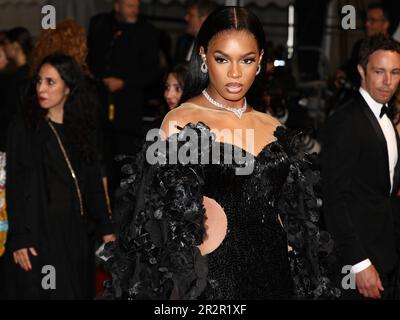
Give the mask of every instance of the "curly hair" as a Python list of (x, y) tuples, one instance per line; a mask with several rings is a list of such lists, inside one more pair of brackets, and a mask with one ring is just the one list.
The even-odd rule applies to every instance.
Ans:
[(96, 155), (96, 127), (97, 129), (96, 107), (98, 103), (93, 86), (84, 73), (81, 67), (73, 57), (60, 53), (56, 53), (45, 57), (37, 67), (25, 102), (25, 120), (30, 128), (34, 130), (38, 130), (40, 126), (44, 124), (46, 120), (47, 110), (40, 107), (38, 100), (36, 89), (36, 85), (40, 70), (46, 64), (55, 68), (63, 80), (70, 91), (64, 105), (64, 118), (63, 125), (68, 147), (71, 152), (72, 159), (75, 161), (84, 161), (91, 163)]
[(31, 74), (33, 74), (42, 60), (47, 56), (53, 53), (60, 52), (73, 57), (81, 67), (86, 74), (89, 74), (89, 70), (86, 61), (88, 52), (85, 29), (72, 18), (68, 18), (57, 24), (56, 29), (50, 29), (42, 31), (36, 42), (32, 55)]

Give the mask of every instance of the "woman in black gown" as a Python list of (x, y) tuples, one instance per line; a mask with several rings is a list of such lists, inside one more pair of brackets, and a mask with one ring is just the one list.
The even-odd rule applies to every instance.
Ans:
[(160, 137), (153, 136), (159, 144), (154, 143), (149, 135), (142, 156), (131, 162), (128, 158), (123, 168), (128, 177), (120, 185), (125, 192), (120, 201), (118, 222), (119, 226), (117, 241), (106, 246), (105, 255), (109, 257), (108, 266), (114, 278), (107, 284), (105, 298), (146, 299), (256, 299), (326, 298), (336, 296), (339, 291), (331, 286), (320, 258), (325, 247), (318, 229), (318, 201), (315, 191), (318, 175), (312, 168), (310, 160), (300, 151), (296, 137), (280, 126), (277, 120), (248, 106), (245, 96), (262, 69), (265, 36), (259, 20), (249, 11), (240, 7), (225, 7), (209, 15), (200, 30), (184, 91), (183, 104), (168, 113), (163, 122)]
[(85, 77), (76, 61), (72, 58), (63, 54), (53, 54), (44, 59), (37, 69), (31, 95), (27, 98), (24, 116), (15, 118), (9, 129), (7, 148), (7, 173), (6, 196), (9, 219), (9, 235), (6, 251), (7, 255), (6, 278), (8, 299), (89, 299), (94, 297), (94, 256), (93, 239), (95, 235), (102, 236), (104, 242), (114, 240), (112, 225), (107, 209), (104, 189), (102, 183), (98, 155), (96, 148), (94, 119), (91, 110), (90, 92), (85, 81)]

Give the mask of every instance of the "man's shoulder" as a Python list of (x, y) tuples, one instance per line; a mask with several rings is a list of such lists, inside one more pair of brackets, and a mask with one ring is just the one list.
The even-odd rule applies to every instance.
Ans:
[(324, 130), (329, 130), (331, 129), (335, 131), (340, 130), (338, 129), (342, 130), (346, 128), (354, 128), (355, 125), (361, 121), (362, 122), (364, 118), (362, 115), (362, 100), (361, 102), (362, 97), (353, 96), (341, 105), (337, 107), (335, 111), (330, 114), (326, 121), (324, 125)]
[(332, 117), (340, 117), (352, 115), (359, 113), (361, 109), (362, 101), (362, 96), (357, 92), (350, 96), (349, 99), (338, 106), (331, 116)]

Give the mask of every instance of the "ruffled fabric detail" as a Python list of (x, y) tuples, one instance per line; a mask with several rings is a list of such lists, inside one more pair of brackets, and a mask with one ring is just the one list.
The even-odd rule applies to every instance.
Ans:
[[(204, 214), (205, 210), (202, 203), (202, 193), (201, 189), (203, 181), (199, 166), (176, 164), (164, 164), (148, 165), (145, 158), (147, 148), (150, 144), (146, 144), (142, 151), (133, 163), (131, 158), (122, 157), (118, 160), (126, 162), (122, 167), (126, 177), (121, 183), (121, 193), (117, 209), (117, 222), (120, 227), (117, 241), (107, 245), (103, 254), (111, 259), (107, 260), (106, 269), (112, 276), (112, 280), (105, 284), (104, 298), (143, 299), (196, 299), (205, 288), (207, 279), (207, 262), (206, 257), (201, 256), (197, 246), (201, 244), (205, 233), (204, 226)], [(167, 153), (157, 155), (167, 158)], [(178, 142), (178, 148), (185, 142)]]
[(300, 299), (331, 299), (340, 297), (340, 290), (335, 287), (327, 276), (330, 262), (333, 254), (333, 240), (328, 232), (319, 230), (318, 224), (322, 206), (322, 197), (318, 192), (320, 188), (320, 173), (317, 168), (317, 156), (304, 154), (301, 135), (291, 132), (283, 127), (278, 127), (274, 134), (277, 138), (279, 143), (284, 149), (288, 157), (289, 165), (289, 173), (282, 189), (282, 195), (279, 202), (280, 213), (288, 239), (288, 243), (293, 249), (289, 255), (291, 270), (294, 284), (295, 298)]

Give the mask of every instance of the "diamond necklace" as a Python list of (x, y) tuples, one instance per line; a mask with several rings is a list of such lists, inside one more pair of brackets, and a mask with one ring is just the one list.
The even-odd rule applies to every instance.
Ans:
[(213, 105), (221, 109), (224, 109), (228, 111), (232, 112), (240, 119), (243, 113), (246, 111), (247, 107), (247, 103), (246, 98), (244, 98), (244, 102), (242, 107), (238, 109), (236, 108), (232, 108), (224, 105), (216, 101), (210, 96), (206, 90), (205, 88), (202, 92), (203, 96)]

